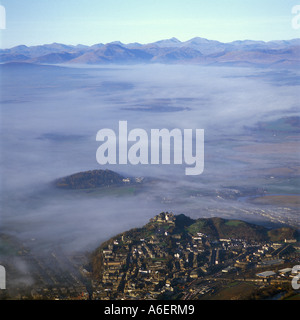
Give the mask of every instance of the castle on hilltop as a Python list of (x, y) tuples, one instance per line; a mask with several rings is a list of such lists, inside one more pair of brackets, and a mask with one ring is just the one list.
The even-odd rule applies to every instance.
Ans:
[(162, 224), (166, 224), (166, 223), (171, 225), (175, 225), (175, 221), (176, 219), (173, 213), (163, 212), (153, 217), (155, 218), (150, 219), (150, 222), (155, 223)]

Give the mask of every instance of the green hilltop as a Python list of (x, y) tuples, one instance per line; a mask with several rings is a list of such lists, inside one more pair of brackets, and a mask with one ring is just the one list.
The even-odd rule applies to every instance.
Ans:
[[(269, 229), (265, 227), (240, 220), (232, 219), (225, 219), (217, 217), (207, 218), (191, 219), (183, 214), (177, 215), (163, 212), (149, 220), (147, 224), (140, 228), (135, 228), (120, 234), (134, 241), (143, 238), (147, 239), (162, 235), (163, 233), (167, 232), (169, 236), (181, 236), (182, 238), (196, 236), (200, 233), (213, 240), (226, 239), (238, 239), (253, 242), (283, 241), (286, 239), (297, 239), (298, 235), (297, 230), (289, 227), (284, 227), (273, 229)], [(121, 236), (117, 235), (106, 242), (106, 244)], [(165, 219), (166, 216), (170, 216), (168, 220)]]
[(127, 179), (119, 174), (110, 170), (90, 170), (92, 171), (79, 172), (66, 177), (61, 178), (55, 181), (55, 187), (63, 189), (90, 189), (103, 187), (123, 185), (126, 183), (123, 181)]
[[(248, 241), (283, 241), (286, 239), (295, 239), (297, 236), (297, 230), (287, 227), (273, 229), (269, 229), (265, 227), (240, 220), (229, 219), (225, 219), (217, 217), (207, 218), (200, 218), (195, 220), (188, 217), (183, 214), (174, 216), (174, 227), (168, 227), (169, 233), (173, 233), (177, 234), (195, 236), (199, 233), (205, 234), (208, 237), (216, 240), (225, 238), (240, 239)], [(144, 234), (144, 229), (147, 230), (151, 229), (155, 230), (155, 226), (157, 225), (157, 220), (154, 218), (140, 230)]]
[(239, 220), (229, 220), (216, 217), (206, 219), (202, 218), (195, 220), (193, 224), (185, 228), (188, 232), (194, 235), (200, 232), (212, 237), (212, 238), (219, 239), (226, 238), (241, 239), (249, 241), (283, 241), (286, 239), (292, 239), (296, 238), (297, 231), (293, 229), (285, 227), (285, 228), (272, 229), (270, 230), (262, 226), (254, 224)]

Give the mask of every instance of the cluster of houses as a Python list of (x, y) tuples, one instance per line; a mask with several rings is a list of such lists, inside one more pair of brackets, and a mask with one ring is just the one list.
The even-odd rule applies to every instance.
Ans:
[(276, 278), (283, 278), (285, 279), (290, 278), (294, 278), (298, 273), (299, 272), (298, 269), (294, 268), (284, 268), (279, 270), (277, 271), (279, 272), (273, 271), (267, 271), (261, 272), (256, 274), (256, 276), (264, 280), (266, 280)]
[[(252, 268), (263, 268), (283, 264), (286, 257), (295, 251), (292, 243), (263, 243), (247, 242), (241, 239), (213, 239), (202, 233), (184, 235), (171, 231), (175, 225), (176, 217), (170, 213), (161, 213), (150, 220), (151, 227), (143, 237), (132, 236), (126, 233), (115, 240), (102, 250), (102, 262), (103, 268), (101, 281), (93, 281), (93, 299), (156, 299), (162, 294), (171, 296), (184, 289), (185, 285), (190, 282), (208, 276), (212, 277), (220, 271), (224, 276), (236, 272), (242, 273)], [(259, 273), (256, 277), (272, 277), (274, 273)], [(278, 274), (288, 274), (287, 269), (282, 269)]]

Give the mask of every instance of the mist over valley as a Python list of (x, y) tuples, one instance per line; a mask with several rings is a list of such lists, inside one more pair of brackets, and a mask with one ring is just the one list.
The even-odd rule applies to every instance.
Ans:
[[(89, 252), (114, 235), (129, 229), (145, 225), (149, 219), (160, 212), (182, 213), (192, 218), (215, 217), (239, 219), (267, 226), (289, 226), (299, 229), (299, 84), (299, 70), (267, 69), (249, 67), (224, 67), (193, 65), (168, 65), (162, 64), (77, 66), (55, 65), (41, 65), (14, 62), (0, 65), (1, 75), (1, 202), (0, 233), (11, 236), (38, 255), (46, 255), (53, 250), (58, 250), (64, 254), (73, 254), (77, 252)], [(185, 176), (185, 165), (99, 165), (96, 160), (96, 151), (100, 144), (96, 140), (97, 131), (107, 127), (117, 132), (119, 121), (128, 121), (128, 129), (141, 128), (148, 132), (152, 129), (205, 129), (204, 173), (196, 176)], [(125, 177), (144, 178), (143, 183), (118, 186), (103, 186), (94, 188), (62, 189), (55, 187), (56, 180), (81, 172), (108, 169)], [(20, 257), (19, 262), (21, 273), (29, 268)]]

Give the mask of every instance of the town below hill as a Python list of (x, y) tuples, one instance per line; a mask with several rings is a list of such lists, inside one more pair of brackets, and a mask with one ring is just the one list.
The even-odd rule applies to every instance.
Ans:
[[(224, 283), (232, 281), (232, 277), (244, 284), (251, 280), (255, 283), (263, 284), (267, 281), (283, 286), (289, 283), (286, 277), (287, 271), (278, 281), (270, 278), (275, 276), (274, 268), (281, 268), (289, 266), (299, 258), (298, 232), (291, 228), (268, 229), (264, 227), (238, 220), (229, 220), (218, 218), (203, 218), (194, 220), (184, 215), (175, 215), (163, 212), (153, 218), (145, 226), (127, 231), (112, 238), (101, 245), (93, 254), (91, 260), (91, 268), (88, 272), (93, 280), (93, 299), (183, 299), (211, 297), (224, 289)], [(252, 298), (258, 293), (254, 289), (246, 298)], [(278, 290), (275, 284), (274, 290)], [(266, 268), (271, 269), (265, 272)]]
[[(218, 218), (203, 218), (195, 220), (183, 215), (162, 212), (154, 217), (146, 225), (119, 234), (108, 240), (92, 252), (76, 252), (67, 254), (58, 247), (46, 252), (35, 252), (10, 235), (0, 234), (0, 249), (2, 253), (2, 263), (7, 267), (7, 290), (0, 290), (0, 299), (77, 300), (138, 300), (142, 299), (203, 300), (224, 300), (233, 299), (237, 300), (256, 299), (300, 299), (300, 291), (292, 288), (292, 280), (298, 277), (296, 267), (300, 264), (299, 257), (300, 244), (298, 232), (291, 228), (268, 229), (239, 220), (229, 220)], [(14, 280), (23, 278), (21, 270), (15, 268), (13, 256), (26, 261), (32, 282), (14, 286)]]

